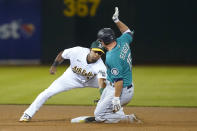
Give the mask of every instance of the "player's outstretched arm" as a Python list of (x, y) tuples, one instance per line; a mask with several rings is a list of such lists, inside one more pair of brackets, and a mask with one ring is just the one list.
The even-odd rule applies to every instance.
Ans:
[(118, 7), (115, 7), (115, 12), (112, 17), (112, 20), (115, 22), (121, 33), (125, 33), (124, 32), (129, 30), (128, 26), (123, 23), (123, 22), (119, 20), (119, 12)]
[(98, 79), (99, 89), (100, 95), (101, 95), (105, 87), (106, 87), (105, 80), (104, 78), (100, 78)]
[(62, 55), (63, 51), (61, 51), (57, 56), (54, 61), (50, 69), (50, 74), (55, 74), (56, 72), (56, 67), (64, 61), (64, 58), (63, 60)]

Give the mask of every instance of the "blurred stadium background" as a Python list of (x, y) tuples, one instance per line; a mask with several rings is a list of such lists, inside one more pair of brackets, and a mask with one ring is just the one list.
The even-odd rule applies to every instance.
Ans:
[(120, 10), (120, 19), (126, 23), (131, 28), (135, 29), (135, 37), (132, 50), (133, 52), (133, 64), (161, 63), (172, 64), (176, 63), (181, 64), (197, 64), (197, 40), (195, 39), (196, 31), (196, 23), (195, 19), (196, 15), (196, 1), (182, 0), (139, 0), (141, 1), (135, 0), (0, 0), (0, 64), (48, 64), (52, 62), (59, 51), (74, 46), (82, 46), (89, 47), (90, 43), (96, 39), (96, 35), (98, 30), (104, 27), (110, 27), (114, 29), (118, 37), (120, 33), (111, 19), (115, 6), (118, 6)]
[[(61, 67), (57, 76), (49, 76), (48, 73), (49, 66), (53, 61), (58, 53), (64, 49), (76, 46), (80, 46), (89, 47), (90, 43), (96, 39), (96, 35), (98, 30), (104, 27), (112, 27), (115, 31), (117, 37), (120, 33), (111, 19), (115, 7), (118, 6), (120, 11), (120, 19), (130, 27), (135, 30), (135, 36), (132, 48), (134, 69), (134, 81), (137, 88), (134, 101), (129, 105), (148, 106), (197, 106), (196, 86), (197, 84), (197, 50), (197, 41), (195, 37), (196, 33), (196, 7), (197, 1), (181, 0), (102, 0), (0, 0), (0, 91), (0, 104), (30, 104), (39, 93), (43, 90), (66, 69)], [(90, 97), (99, 96), (92, 90), (80, 91), (81, 95), (71, 93), (66, 95), (59, 95), (47, 104), (54, 104), (77, 104), (77, 99), (87, 98), (87, 95), (95, 93), (96, 94)], [(79, 104), (91, 105), (93, 97), (90, 101), (86, 99)], [(71, 96), (78, 97), (72, 101), (69, 99)], [(23, 66), (25, 65), (38, 65), (36, 66)], [(21, 65), (19, 66), (7, 66), (8, 65)], [(166, 67), (167, 64), (172, 65)]]

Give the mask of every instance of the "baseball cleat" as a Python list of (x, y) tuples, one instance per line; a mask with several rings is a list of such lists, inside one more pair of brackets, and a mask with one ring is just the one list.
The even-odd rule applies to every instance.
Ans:
[(143, 123), (142, 120), (141, 120), (134, 114), (130, 114), (132, 115), (128, 115), (130, 123)]
[(95, 117), (89, 117), (85, 119), (85, 122), (88, 123), (92, 122), (96, 122)]
[(20, 122), (27, 122), (31, 120), (31, 118), (28, 114), (24, 113), (21, 117), (19, 121)]

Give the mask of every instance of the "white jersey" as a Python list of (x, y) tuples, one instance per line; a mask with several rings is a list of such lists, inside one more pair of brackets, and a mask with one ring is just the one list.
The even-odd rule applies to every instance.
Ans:
[(91, 49), (82, 47), (76, 46), (78, 47), (68, 48), (70, 49), (65, 49), (62, 54), (62, 58), (71, 60), (70, 61), (70, 65), (69, 68), (71, 68), (75, 75), (75, 77), (83, 83), (84, 83), (90, 80), (96, 76), (99, 78), (106, 78), (106, 68), (101, 58), (94, 63), (88, 64), (87, 61), (87, 56)]

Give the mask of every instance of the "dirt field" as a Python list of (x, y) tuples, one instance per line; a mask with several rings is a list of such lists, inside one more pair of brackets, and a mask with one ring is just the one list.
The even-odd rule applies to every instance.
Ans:
[(22, 130), (30, 131), (61, 131), (65, 130), (70, 131), (93, 131), (91, 130), (98, 131), (197, 131), (197, 108), (171, 108), (165, 107), (167, 108), (153, 107), (125, 107), (124, 112), (128, 114), (134, 113), (145, 122), (142, 124), (104, 124), (94, 123), (86, 124), (88, 123), (78, 124), (71, 124), (70, 122), (71, 118), (74, 118), (79, 116), (83, 116), (92, 115), (95, 107), (91, 106), (50, 106), (44, 105), (40, 110), (33, 118), (31, 122), (23, 123), (18, 122), (19, 119), (24, 110), (29, 106), (26, 105), (0, 105), (0, 131), (24, 131)]

